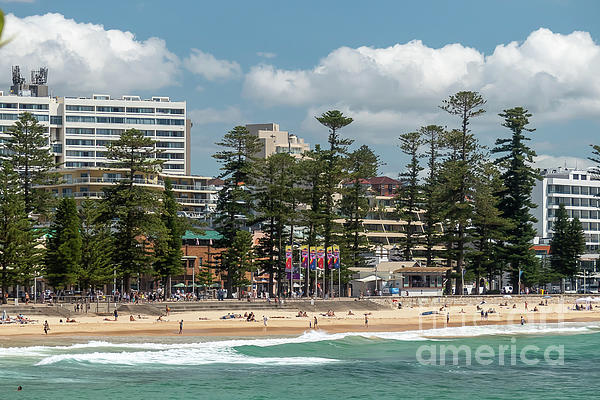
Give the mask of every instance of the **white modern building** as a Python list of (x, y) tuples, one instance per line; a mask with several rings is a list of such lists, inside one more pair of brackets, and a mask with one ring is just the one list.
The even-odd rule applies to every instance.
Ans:
[(542, 170), (543, 179), (537, 182), (532, 194), (532, 201), (539, 206), (531, 211), (538, 221), (535, 226), (537, 233), (537, 244), (548, 244), (553, 234), (552, 226), (554, 221), (556, 211), (561, 203), (565, 205), (569, 218), (580, 218), (584, 232), (587, 252), (596, 254), (600, 248), (600, 176), (594, 175), (591, 171), (565, 168), (559, 168), (554, 170)]
[[(105, 156), (107, 144), (117, 139), (124, 130), (134, 128), (139, 130), (156, 141), (156, 147), (164, 152), (158, 156), (164, 160), (163, 173), (177, 175), (190, 175), (190, 137), (191, 123), (187, 116), (185, 101), (172, 101), (167, 97), (154, 97), (146, 99), (131, 95), (113, 99), (108, 95), (96, 94), (91, 97), (33, 97), (32, 94), (48, 93), (46, 84), (24, 85), (17, 82), (9, 94), (0, 91), (0, 147), (5, 138), (8, 128), (13, 125), (22, 112), (31, 112), (47, 130), (50, 145), (58, 163), (64, 168), (85, 168), (106, 167), (108, 161)], [(21, 90), (25, 85), (28, 90)]]
[(301, 138), (286, 131), (280, 131), (279, 124), (271, 123), (266, 124), (248, 124), (246, 127), (250, 133), (258, 137), (261, 144), (261, 149), (257, 155), (259, 158), (266, 158), (277, 153), (288, 153), (295, 157), (299, 157), (305, 152), (310, 151), (310, 145)]

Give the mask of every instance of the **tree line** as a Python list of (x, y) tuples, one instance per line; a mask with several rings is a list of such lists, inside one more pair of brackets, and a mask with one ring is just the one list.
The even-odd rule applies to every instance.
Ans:
[(103, 196), (101, 200), (84, 199), (79, 207), (69, 195), (55, 196), (43, 186), (60, 185), (61, 179), (55, 172), (58, 167), (50, 150), (46, 129), (29, 113), (22, 113), (8, 132), (9, 138), (5, 140), (0, 167), (0, 282), (3, 296), (7, 296), (9, 287), (19, 285), (28, 287), (35, 276), (42, 276), (57, 291), (79, 286), (82, 290), (92, 290), (117, 279), (123, 282), (124, 291), (129, 292), (132, 278), (149, 274), (162, 281), (168, 295), (167, 277), (182, 273), (181, 238), (188, 224), (177, 212), (178, 207), (170, 180), (165, 180), (163, 193), (134, 183), (141, 176), (157, 176), (162, 162), (156, 157), (160, 151), (155, 148), (154, 141), (135, 129), (126, 130), (117, 140), (108, 145), (106, 155), (110, 162), (110, 167), (122, 171), (122, 178), (103, 188)]

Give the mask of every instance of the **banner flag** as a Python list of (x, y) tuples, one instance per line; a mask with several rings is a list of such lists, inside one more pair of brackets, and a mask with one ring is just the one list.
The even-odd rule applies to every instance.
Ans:
[(334, 268), (339, 270), (341, 262), (340, 257), (340, 249), (338, 245), (334, 245), (333, 248), (334, 264)]
[(333, 269), (334, 264), (333, 253), (333, 248), (334, 247), (330, 246), (328, 247), (327, 248), (327, 257), (328, 269)]
[(309, 264), (309, 258), (308, 260), (309, 254), (309, 250), (308, 246), (304, 245), (302, 245), (301, 248), (301, 268), (303, 269), (307, 269)]
[(286, 265), (285, 269), (291, 273), (292, 265), (292, 246), (287, 246), (285, 247), (286, 253)]
[(316, 247), (310, 247), (309, 254), (309, 261), (310, 269), (314, 271), (317, 267), (317, 258), (316, 253), (317, 255), (317, 251)]
[(324, 270), (325, 266), (324, 264), (325, 260), (325, 251), (324, 247), (320, 246), (318, 247), (317, 248), (317, 257), (318, 263), (317, 265), (318, 269), (323, 270)]

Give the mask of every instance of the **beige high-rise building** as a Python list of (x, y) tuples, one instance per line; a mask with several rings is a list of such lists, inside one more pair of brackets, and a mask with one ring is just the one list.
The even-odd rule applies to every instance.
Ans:
[(273, 123), (266, 124), (248, 124), (246, 127), (250, 133), (258, 137), (262, 146), (261, 151), (256, 155), (262, 158), (266, 158), (277, 153), (288, 153), (295, 157), (300, 157), (305, 152), (310, 150), (310, 145), (301, 138), (286, 131), (280, 131), (279, 124)]

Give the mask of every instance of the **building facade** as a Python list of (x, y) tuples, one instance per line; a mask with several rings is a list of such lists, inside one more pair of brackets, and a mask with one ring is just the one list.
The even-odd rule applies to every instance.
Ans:
[(301, 138), (286, 131), (280, 131), (279, 124), (271, 123), (267, 124), (248, 124), (246, 127), (250, 133), (258, 137), (261, 144), (261, 149), (256, 157), (267, 158), (273, 154), (282, 153), (288, 153), (295, 157), (299, 157), (305, 152), (310, 151), (310, 145)]
[[(159, 191), (163, 191), (167, 178), (171, 181), (176, 200), (181, 206), (180, 214), (192, 219), (210, 222), (217, 203), (218, 192), (222, 187), (222, 180), (209, 177), (184, 175), (173, 175), (164, 173), (153, 175), (137, 175), (134, 179), (134, 184), (143, 186)], [(103, 187), (114, 185), (125, 178), (125, 171), (113, 169), (95, 168), (64, 168), (57, 171), (60, 176), (59, 183), (47, 186), (46, 190), (50, 191), (57, 197), (73, 197), (78, 202), (88, 198), (97, 199), (104, 197)]]
[(532, 193), (532, 200), (538, 206), (531, 211), (537, 220), (535, 227), (537, 233), (536, 244), (548, 244), (552, 238), (553, 232), (552, 228), (555, 218), (555, 214), (561, 203), (565, 206), (569, 218), (577, 218), (581, 221), (585, 237), (587, 253), (598, 253), (600, 246), (600, 188), (600, 178), (589, 171), (565, 168), (542, 171), (542, 180), (538, 181)]
[(68, 169), (107, 167), (106, 148), (107, 144), (117, 139), (124, 130), (135, 128), (156, 141), (156, 148), (163, 151), (158, 157), (164, 161), (163, 170), (165, 174), (176, 175), (190, 175), (190, 135), (191, 123), (187, 118), (186, 101), (175, 102), (166, 97), (154, 97), (144, 100), (137, 96), (123, 96), (116, 100), (107, 95), (94, 95), (90, 98), (76, 97), (33, 97), (15, 94), (7, 95), (0, 91), (0, 147), (7, 136), (6, 133), (23, 112), (30, 112), (48, 132), (48, 144), (51, 148), (57, 163)]

